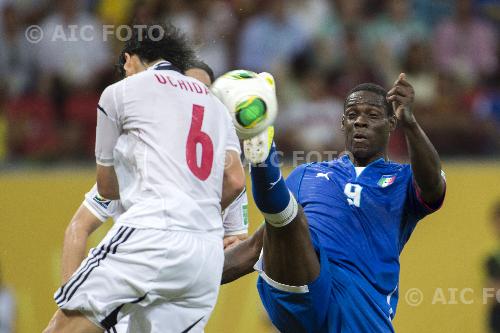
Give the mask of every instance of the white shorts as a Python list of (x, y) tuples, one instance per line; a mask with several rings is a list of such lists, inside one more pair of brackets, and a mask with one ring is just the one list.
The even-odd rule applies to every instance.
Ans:
[(117, 333), (127, 333), (128, 329), (130, 316), (128, 315), (124, 317), (113, 327), (111, 328), (106, 332)]
[(88, 256), (66, 284), (53, 295), (60, 309), (79, 311), (95, 324), (110, 332), (115, 332), (115, 324), (130, 313), (128, 332), (176, 332), (202, 332), (216, 301), (221, 279), (224, 258), (222, 238), (216, 236), (198, 233), (152, 229), (137, 229), (117, 224), (108, 233), (98, 246), (90, 251)]

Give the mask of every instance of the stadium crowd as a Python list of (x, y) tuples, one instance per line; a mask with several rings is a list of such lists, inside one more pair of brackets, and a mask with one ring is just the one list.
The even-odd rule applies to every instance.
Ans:
[[(343, 144), (338, 126), (347, 90), (360, 82), (371, 81), (390, 87), (400, 72), (405, 72), (416, 89), (416, 115), (442, 156), (500, 156), (500, 5), (494, 0), (308, 0), (191, 0), (121, 0), (57, 0), (0, 0), (0, 161), (57, 161), (92, 160), (93, 154), (97, 100), (104, 87), (117, 79), (114, 66), (123, 41), (115, 34), (106, 42), (103, 38), (103, 25), (119, 26), (169, 21), (186, 33), (198, 49), (200, 58), (213, 67), (216, 75), (237, 68), (272, 72), (279, 86), (280, 112), (277, 124), (278, 146), (288, 154), (294, 151), (342, 151)], [(404, 137), (396, 132), (391, 144), (392, 157), (397, 159), (405, 155)], [(44, 38), (35, 43), (29, 41), (27, 27), (41, 26)], [(71, 37), (71, 25), (94, 28), (85, 32), (85, 38)], [(67, 38), (49, 38), (61, 30)], [(320, 154), (319, 159), (329, 158)]]

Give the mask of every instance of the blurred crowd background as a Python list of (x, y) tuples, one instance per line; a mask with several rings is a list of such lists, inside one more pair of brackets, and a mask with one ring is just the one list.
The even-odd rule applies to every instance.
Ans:
[[(195, 45), (201, 58), (212, 67), (217, 75), (236, 68), (270, 72), (276, 77), (280, 102), (277, 137), (279, 148), (287, 153), (294, 151), (341, 151), (343, 146), (340, 122), (345, 94), (358, 83), (372, 81), (389, 88), (400, 72), (405, 72), (416, 89), (416, 115), (443, 157), (500, 156), (500, 2), (493, 0), (214, 0), (120, 0), (0, 0), (0, 162), (18, 162), (91, 161), (93, 156), (96, 104), (103, 88), (118, 79), (114, 66), (123, 43), (113, 36), (105, 43), (102, 37), (102, 25), (128, 25), (155, 22), (171, 22), (185, 32)], [(94, 26), (92, 41), (78, 39), (50, 41), (50, 37), (61, 24), (67, 36), (71, 36), (68, 25)], [(46, 37), (38, 43), (29, 43), (24, 32), (30, 25), (40, 25)], [(396, 132), (391, 145), (391, 157), (397, 159), (405, 154), (404, 138)]]

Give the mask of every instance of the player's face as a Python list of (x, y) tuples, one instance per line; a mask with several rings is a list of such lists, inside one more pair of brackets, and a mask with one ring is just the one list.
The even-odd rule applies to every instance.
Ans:
[(369, 91), (358, 91), (348, 96), (342, 121), (342, 127), (345, 133), (345, 140), (346, 150), (352, 153), (357, 164), (361, 166), (369, 163), (378, 158), (385, 156), (387, 146), (390, 132), (395, 128), (395, 119), (388, 116), (384, 106), (385, 102), (384, 97)]
[(198, 80), (203, 83), (208, 87), (210, 87), (211, 83), (212, 83), (209, 74), (204, 70), (200, 68), (191, 68), (187, 70), (186, 69), (185, 75), (192, 77)]

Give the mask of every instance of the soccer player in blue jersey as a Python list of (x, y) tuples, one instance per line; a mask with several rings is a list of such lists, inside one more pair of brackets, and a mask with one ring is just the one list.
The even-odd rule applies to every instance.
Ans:
[[(442, 174), (439, 156), (413, 114), (414, 89), (402, 73), (388, 92), (376, 84), (361, 84), (350, 91), (345, 101), (342, 128), (345, 134), (346, 154), (332, 161), (300, 165), (284, 181), (275, 160), (275, 146), (263, 136), (245, 142), (247, 151), (268, 148), (269, 154), (262, 163), (251, 163), (253, 194), (257, 206), (264, 215), (266, 222), (249, 240), (226, 252), (223, 282), (228, 282), (248, 272), (263, 244), (262, 255), (255, 267), (259, 270), (258, 289), (262, 301), (274, 325), (283, 333), (307, 332), (354, 333), (394, 332), (392, 324), (398, 300), (399, 256), (419, 220), (438, 209), (442, 204), (445, 193), (445, 181)], [(389, 136), (398, 124), (405, 134), (411, 164), (399, 164), (389, 161), (388, 150)]]

